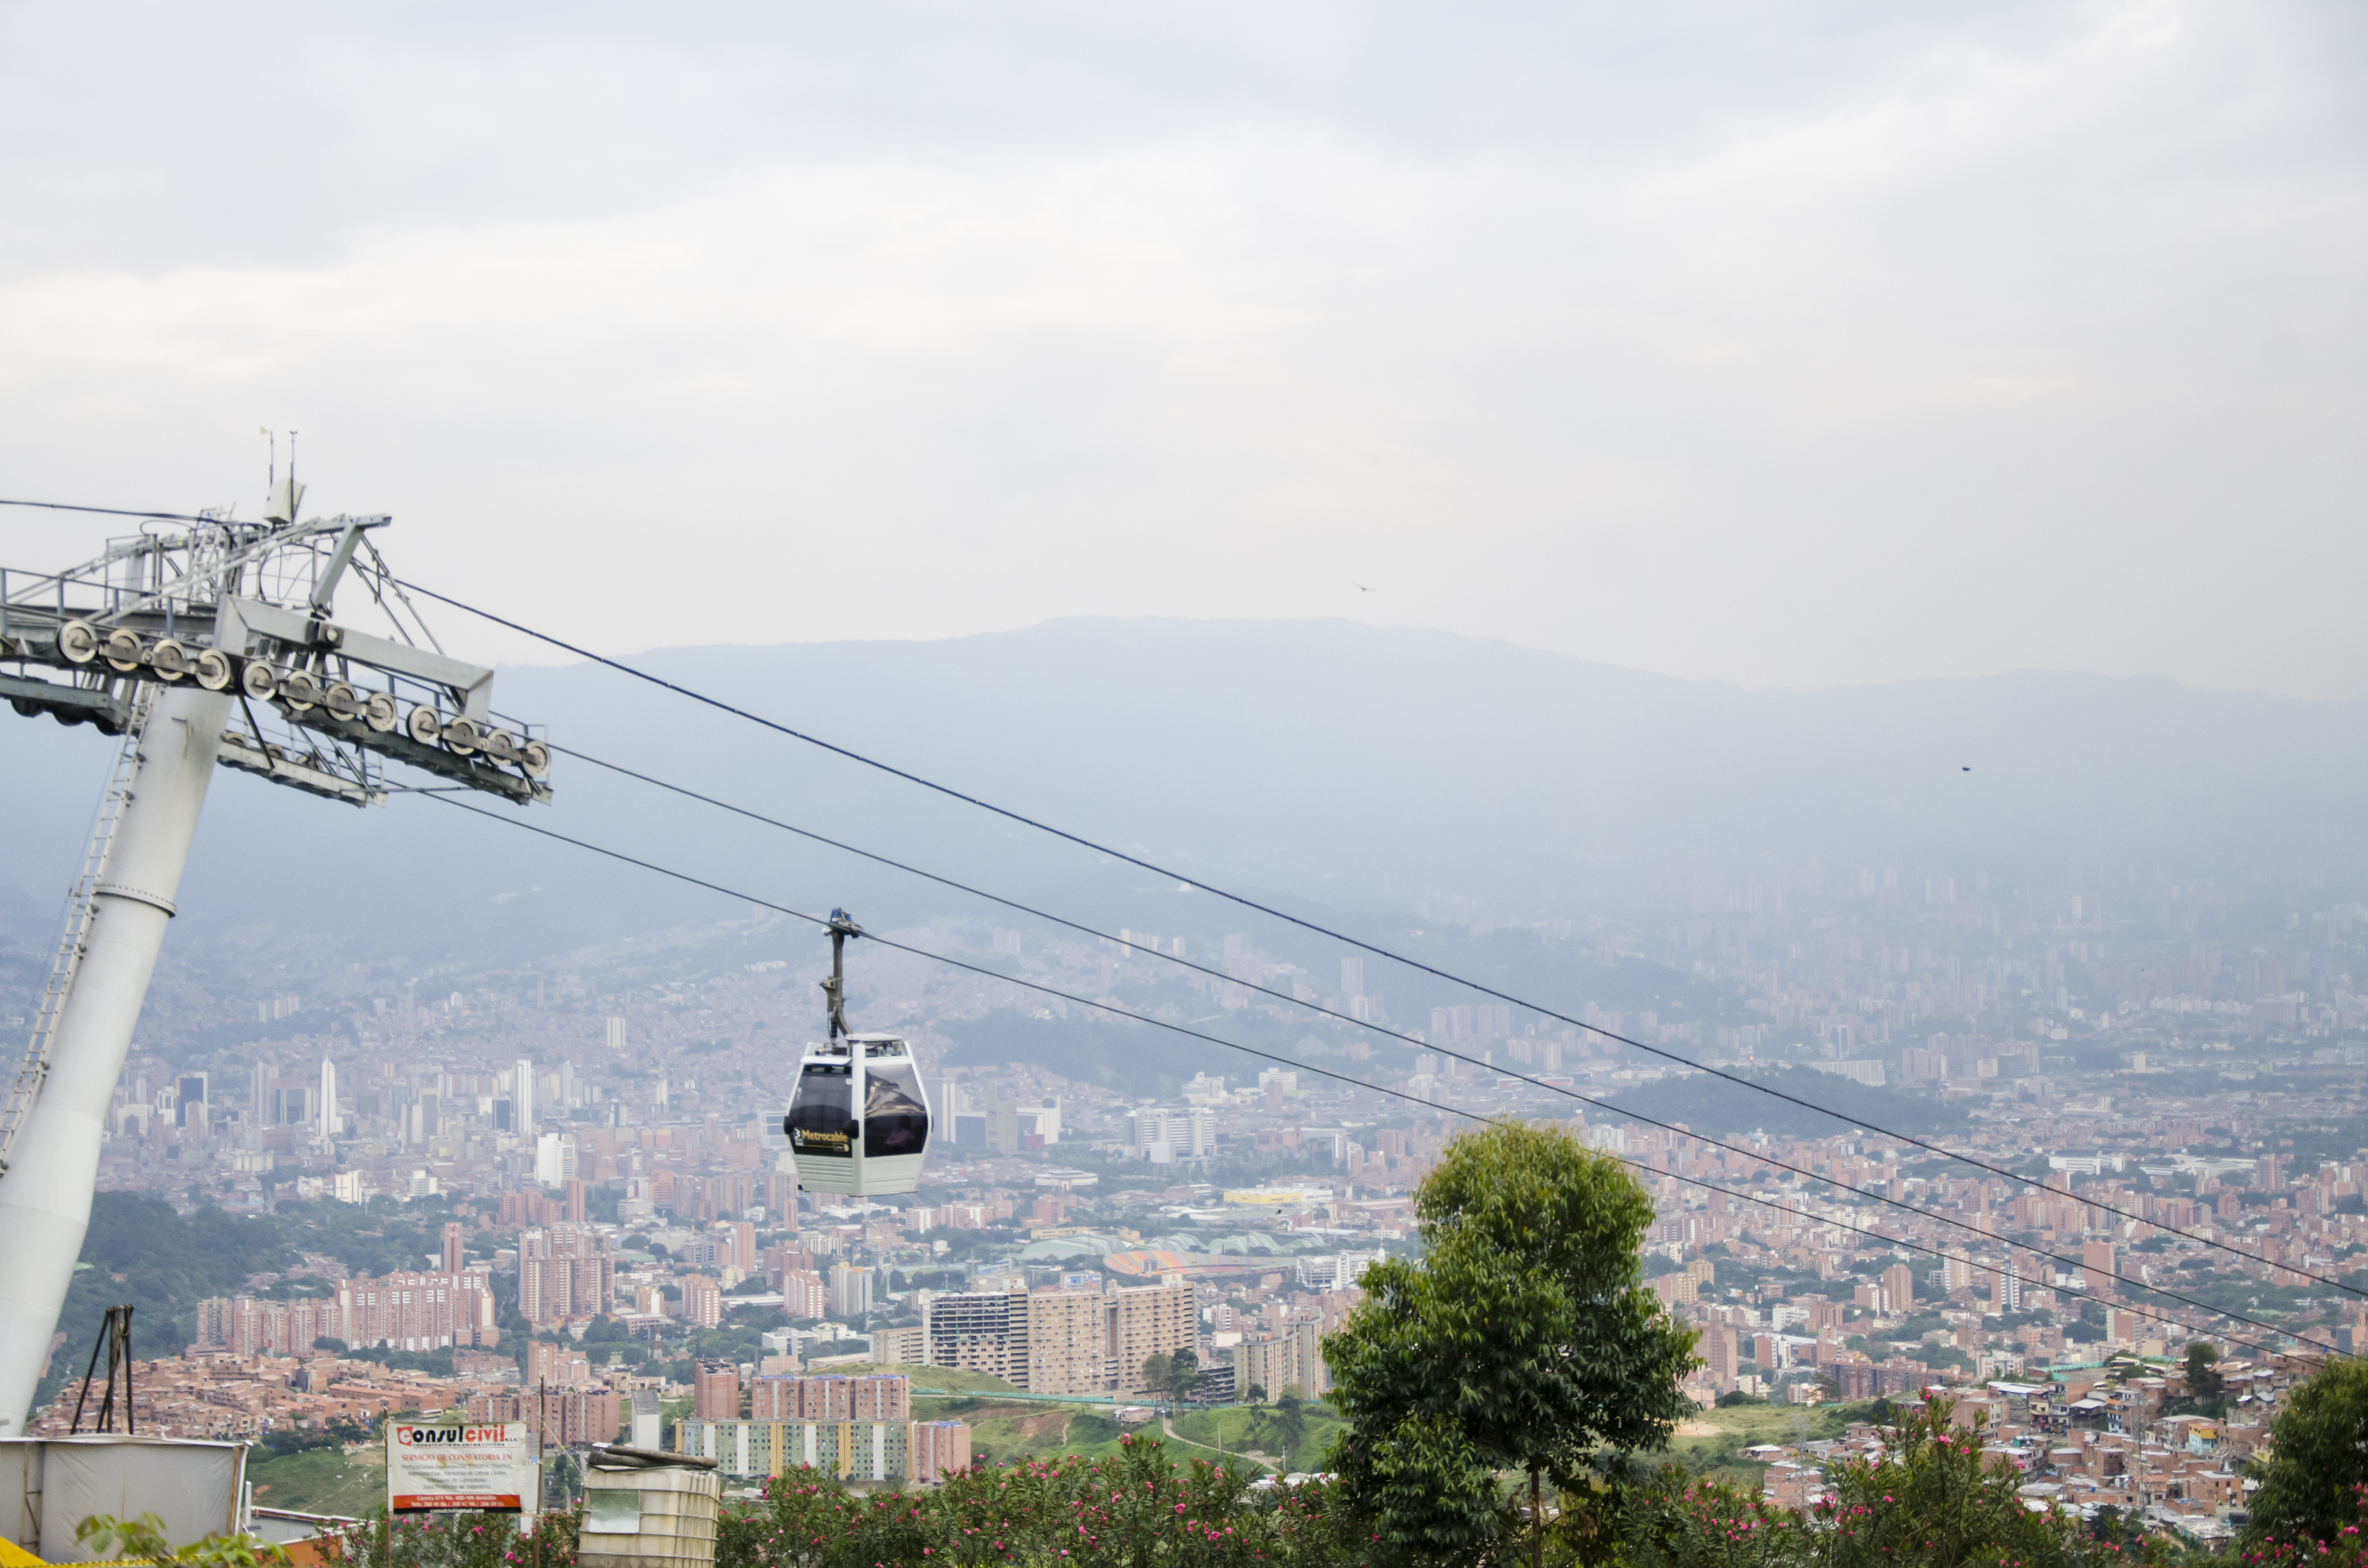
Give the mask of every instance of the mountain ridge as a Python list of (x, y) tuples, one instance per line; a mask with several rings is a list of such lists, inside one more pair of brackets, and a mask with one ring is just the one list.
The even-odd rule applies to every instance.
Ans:
[[(1070, 617), (1015, 631), (939, 640), (667, 648), (634, 656), (635, 665), (905, 769), (1209, 881), (1341, 908), (1408, 909), (1440, 898), (1494, 918), (1544, 916), (1638, 887), (1654, 867), (1693, 863), (1731, 881), (1880, 866), (1914, 877), (2123, 874), (2162, 861), (2184, 874), (2347, 875), (2367, 864), (2368, 702), (2199, 691), (2164, 677), (2036, 671), (1793, 690), (1689, 680), (1458, 633), (1359, 623)], [(694, 917), (712, 899), (403, 797), (385, 812), (357, 812), (233, 776), (218, 778), (183, 892), (185, 909), (283, 926), (326, 908), (358, 922), (515, 933), (537, 906), (573, 905), (545, 935), (552, 947), (594, 932)], [(983, 884), (1156, 930), (1139, 873), (590, 664), (505, 667), (495, 682), (500, 709), (547, 723), (563, 744)], [(528, 820), (796, 903), (873, 905), (921, 918), (960, 901), (703, 808), (657, 796), (563, 756), (554, 803)], [(16, 830), (0, 842), (0, 882), (19, 942), (52, 919), (108, 759), (100, 736), (22, 722), (0, 756)]]

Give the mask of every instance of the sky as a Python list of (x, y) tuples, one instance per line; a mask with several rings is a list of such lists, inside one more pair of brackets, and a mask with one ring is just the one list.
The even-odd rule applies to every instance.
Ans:
[[(2368, 461), (2368, 10), (2282, 0), (1922, 4), (888, 4), (854, 6), (14, 5), (0, 10), (0, 495), (132, 506), (259, 506), (269, 428), (298, 431), (313, 510), (393, 513), (385, 550), (406, 576), (613, 653), (689, 643), (946, 637), (1077, 615), (1352, 619), (1446, 630), (1684, 676), (1796, 687), (2052, 667), (2317, 698), (2368, 694), (2368, 531), (2357, 526)], [(0, 563), (50, 569), (92, 552), (103, 524), (0, 507)], [(446, 643), (488, 660), (552, 656), (486, 628), (453, 626)]]

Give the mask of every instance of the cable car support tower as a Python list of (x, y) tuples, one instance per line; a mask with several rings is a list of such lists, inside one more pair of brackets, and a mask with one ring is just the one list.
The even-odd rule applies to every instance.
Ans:
[[(158, 956), (213, 769), (219, 765), (359, 808), (386, 803), (388, 761), (432, 775), (435, 787), (475, 789), (520, 805), (549, 801), (550, 750), (535, 730), (500, 720), (492, 710), (492, 672), (444, 654), (389, 571), (371, 537), (393, 520), (383, 516), (299, 519), (303, 489), (290, 474), (276, 483), (260, 522), (240, 522), (226, 513), (154, 520), (85, 563), (54, 574), (0, 569), (0, 693), (17, 712), (121, 737), (21, 1059), (8, 1069), (0, 1125), (0, 1438), (21, 1436), (87, 1227), (106, 1117)], [(386, 636), (334, 619), (337, 592), (359, 585)]]

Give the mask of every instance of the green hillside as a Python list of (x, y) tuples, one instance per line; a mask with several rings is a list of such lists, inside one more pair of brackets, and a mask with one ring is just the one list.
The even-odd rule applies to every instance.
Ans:
[(867, 1374), (877, 1373), (901, 1374), (910, 1378), (916, 1390), (940, 1390), (958, 1394), (1019, 1393), (1023, 1392), (1012, 1384), (985, 1373), (950, 1368), (907, 1364), (867, 1364), (860, 1368), (848, 1369)]
[(331, 1447), (277, 1456), (260, 1449), (251, 1451), (247, 1472), (258, 1506), (362, 1517), (384, 1505), (386, 1497), (386, 1473), (383, 1452), (372, 1444), (351, 1455)]

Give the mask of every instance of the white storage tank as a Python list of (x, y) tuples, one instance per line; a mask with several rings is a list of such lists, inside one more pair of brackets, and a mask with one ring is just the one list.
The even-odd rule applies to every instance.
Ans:
[(712, 1568), (723, 1479), (715, 1471), (670, 1463), (616, 1469), (605, 1464), (597, 1449), (586, 1480), (586, 1512), (578, 1534), (577, 1568)]

